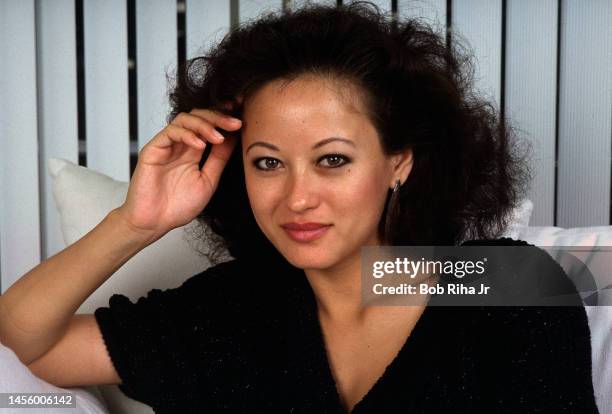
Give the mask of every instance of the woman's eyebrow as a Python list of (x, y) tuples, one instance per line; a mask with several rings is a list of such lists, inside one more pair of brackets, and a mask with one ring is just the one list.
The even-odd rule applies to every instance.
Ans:
[[(331, 137), (322, 140), (317, 143), (313, 145), (312, 149), (316, 149), (325, 145), (332, 142), (337, 141), (343, 142), (352, 146), (356, 147), (355, 143), (351, 140), (345, 138), (339, 137)], [(252, 148), (256, 146), (261, 146), (270, 149), (274, 151), (280, 151), (280, 149), (272, 144), (265, 142), (261, 141), (257, 141), (248, 147), (245, 153), (247, 153)]]

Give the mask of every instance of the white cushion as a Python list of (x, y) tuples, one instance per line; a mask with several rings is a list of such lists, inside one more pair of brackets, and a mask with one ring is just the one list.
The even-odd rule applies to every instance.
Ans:
[(568, 228), (539, 226), (533, 226), (529, 227), (524, 227), (519, 230), (518, 235), (524, 240), (539, 246), (612, 246), (612, 226), (599, 226), (576, 228)]
[[(193, 222), (185, 226), (172, 230), (159, 240), (145, 248), (121, 267), (82, 304), (77, 313), (92, 314), (95, 309), (102, 306), (108, 306), (108, 300), (112, 294), (121, 293), (135, 301), (153, 288), (166, 289), (180, 286), (184, 280), (210, 266), (209, 260), (197, 253), (190, 243), (184, 229), (197, 224)], [(50, 158), (48, 163), (52, 181), (53, 195), (59, 214), (61, 227), (66, 245), (72, 244), (94, 228), (110, 211), (124, 203), (129, 183), (115, 180), (103, 174), (59, 158)]]

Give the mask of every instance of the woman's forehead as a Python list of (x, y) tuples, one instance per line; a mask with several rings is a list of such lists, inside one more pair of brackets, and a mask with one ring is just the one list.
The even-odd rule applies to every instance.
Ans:
[(277, 113), (281, 111), (288, 112), (305, 111), (316, 112), (317, 108), (319, 112), (330, 111), (343, 111), (359, 113), (365, 112), (365, 106), (363, 100), (364, 94), (362, 90), (348, 80), (335, 77), (325, 77), (309, 74), (292, 79), (275, 79), (263, 85), (254, 92), (245, 100), (243, 111), (246, 118), (252, 112), (260, 113), (265, 112)]
[(264, 86), (245, 102), (243, 113), (243, 133), (249, 137), (251, 133), (255, 135), (277, 133), (280, 129), (287, 133), (296, 133), (303, 130), (315, 135), (351, 134), (354, 130), (363, 128), (362, 124), (370, 122), (368, 117), (361, 108), (361, 103), (355, 93), (350, 98), (346, 92), (339, 92), (337, 87), (330, 86), (328, 82), (311, 80), (305, 81), (296, 80), (290, 84), (283, 85), (279, 82), (270, 83)]

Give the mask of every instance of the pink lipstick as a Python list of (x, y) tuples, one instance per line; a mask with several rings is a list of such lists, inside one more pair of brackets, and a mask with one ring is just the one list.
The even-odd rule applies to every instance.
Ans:
[(283, 228), (292, 239), (298, 242), (309, 242), (317, 239), (323, 236), (331, 226), (326, 224), (320, 223), (311, 222), (305, 223), (297, 223), (293, 222), (291, 223), (287, 223), (282, 225)]

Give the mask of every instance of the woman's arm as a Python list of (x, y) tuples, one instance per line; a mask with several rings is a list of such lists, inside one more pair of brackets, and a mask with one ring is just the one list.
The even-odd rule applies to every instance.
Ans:
[[(69, 247), (32, 269), (8, 289), (0, 298), (0, 341), (13, 350), (23, 363), (29, 364), (43, 355), (60, 340), (67, 330), (73, 315), (86, 298), (90, 295), (121, 266), (139, 251), (171, 230), (189, 223), (203, 210), (216, 190), (221, 174), (237, 143), (236, 137), (226, 139), (214, 129), (219, 126), (230, 132), (241, 128), (241, 121), (208, 109), (194, 109), (189, 113), (180, 113), (141, 149), (124, 204), (110, 213), (95, 228)], [(205, 146), (214, 144), (207, 160), (200, 170), (199, 165)]]
[(0, 342), (12, 349), (24, 364), (29, 364), (47, 352), (64, 335), (72, 317), (81, 304), (123, 264), (155, 239), (151, 234), (133, 229), (123, 217), (120, 209), (114, 209), (96, 227), (76, 242), (32, 269), (12, 285), (0, 298)]

